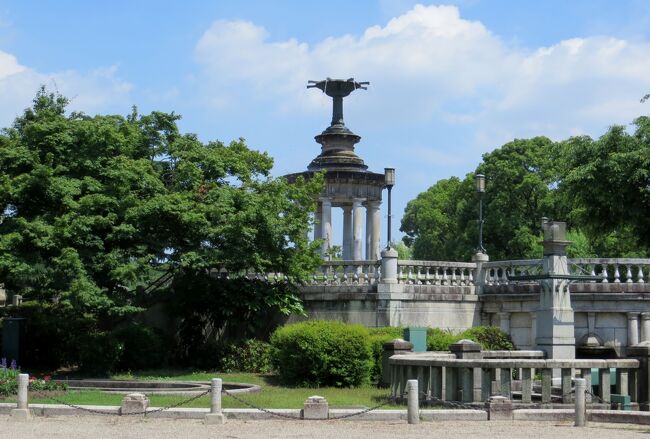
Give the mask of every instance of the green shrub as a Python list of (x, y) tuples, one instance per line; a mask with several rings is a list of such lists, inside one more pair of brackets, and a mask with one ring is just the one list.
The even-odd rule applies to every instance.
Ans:
[(427, 349), (430, 351), (448, 351), (450, 345), (464, 339), (468, 339), (476, 342), (481, 345), (483, 350), (514, 350), (515, 347), (509, 335), (502, 331), (498, 327), (490, 326), (478, 326), (466, 330), (458, 334), (453, 333), (451, 330), (445, 330), (437, 328), (429, 328), (427, 331)]
[(373, 383), (378, 381), (381, 376), (382, 370), (382, 362), (383, 344), (392, 340), (399, 338), (403, 338), (404, 329), (400, 327), (383, 327), (379, 328), (369, 328), (368, 330), (370, 334), (369, 341), (373, 362), (370, 379)]
[(510, 336), (499, 328), (494, 326), (478, 326), (469, 329), (461, 333), (462, 338), (470, 339), (480, 344), (483, 350), (515, 350), (516, 348)]
[(82, 371), (89, 374), (100, 375), (104, 375), (115, 370), (120, 361), (124, 347), (112, 333), (105, 332), (88, 333), (80, 339), (80, 357), (79, 366)]
[(281, 327), (274, 332), (271, 338), (273, 362), (282, 382), (294, 385), (347, 387), (358, 386), (369, 382), (372, 363), (368, 329), (360, 325), (347, 325), (341, 322), (311, 320)]
[(133, 370), (156, 369), (165, 366), (167, 362), (167, 351), (165, 340), (161, 332), (155, 328), (139, 323), (134, 323), (125, 327), (115, 330), (113, 334), (117, 342), (122, 345), (123, 351), (116, 366), (117, 370)]
[(219, 370), (223, 372), (267, 373), (272, 371), (271, 358), (271, 344), (269, 343), (254, 339), (249, 339), (239, 343), (230, 345), (225, 348), (219, 366)]
[(455, 334), (450, 330), (445, 330), (438, 328), (427, 328), (427, 351), (448, 351), (450, 345), (464, 338), (459, 334)]

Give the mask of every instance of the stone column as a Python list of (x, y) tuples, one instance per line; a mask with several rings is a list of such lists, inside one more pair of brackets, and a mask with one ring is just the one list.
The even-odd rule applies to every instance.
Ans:
[(314, 240), (317, 240), (322, 238), (322, 206), (319, 200), (317, 203), (317, 207), (316, 211), (314, 215)]
[(322, 211), (321, 218), (321, 237), (323, 240), (322, 253), (325, 260), (330, 260), (328, 253), (332, 245), (332, 235), (331, 212), (331, 198), (327, 197), (320, 198), (321, 202)]
[(639, 343), (639, 313), (631, 312), (627, 314), (628, 325), (627, 338), (627, 346), (631, 346)]
[(504, 332), (508, 334), (510, 334), (510, 312), (500, 312), (499, 315), (499, 321), (500, 329)]
[(363, 209), (362, 204), (365, 199), (359, 198), (354, 198), (352, 206), (353, 212), (353, 260), (357, 261), (362, 260), (363, 254), (363, 228), (362, 217)]
[(343, 211), (343, 241), (342, 256), (344, 260), (351, 260), (353, 252), (353, 240), (352, 217), (352, 206), (347, 205), (342, 207)]
[(650, 341), (650, 313), (646, 312), (642, 313), (641, 314), (641, 342)]
[(530, 343), (531, 349), (535, 349), (536, 344), (536, 339), (537, 321), (536, 323), (537, 316), (536, 312), (530, 312), (531, 320), (530, 339)]
[(380, 257), (380, 232), (381, 230), (380, 201), (368, 201), (366, 208), (366, 260), (378, 260)]

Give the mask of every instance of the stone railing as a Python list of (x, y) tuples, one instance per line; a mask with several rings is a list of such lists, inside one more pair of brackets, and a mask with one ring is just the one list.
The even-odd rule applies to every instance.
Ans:
[(641, 364), (637, 359), (590, 360), (565, 360), (530, 358), (456, 358), (455, 354), (441, 353), (393, 355), (389, 360), (391, 367), (391, 394), (395, 397), (404, 397), (408, 379), (417, 379), (422, 398), (447, 401), (457, 401), (478, 403), (487, 401), (490, 396), (499, 395), (511, 400), (516, 392), (522, 403), (540, 402), (544, 404), (559, 403), (571, 403), (573, 396), (571, 392), (573, 378), (580, 377), (587, 379), (587, 389), (591, 389), (592, 369), (598, 369), (599, 383), (599, 398), (604, 401), (610, 401), (611, 368), (616, 368), (616, 394), (629, 395), (632, 402), (639, 402), (639, 387), (638, 370)]
[[(581, 259), (568, 259), (569, 270), (571, 274), (579, 274), (601, 276), (601, 283), (643, 283), (650, 282), (650, 259), (622, 258), (583, 258)], [(537, 258), (532, 260), (511, 260), (487, 262), (483, 264), (483, 273), (479, 275), (483, 281), (485, 285), (507, 285), (511, 283), (508, 276), (523, 275), (534, 275), (541, 274), (542, 268), (542, 260)], [(527, 283), (518, 280), (517, 283)], [(530, 281), (531, 284), (538, 281)]]
[(602, 276), (602, 283), (643, 283), (650, 282), (650, 259), (624, 258), (586, 258), (582, 259), (568, 259), (570, 271), (574, 274), (584, 274)]
[(480, 275), (482, 280), (485, 285), (506, 285), (510, 283), (509, 276), (518, 275), (534, 275), (541, 274), (542, 270), (542, 259), (532, 259), (530, 260), (511, 260), (487, 262), (483, 264), (483, 271)]
[(380, 281), (380, 261), (328, 261), (323, 264), (318, 271), (313, 274), (310, 284), (315, 285), (373, 285)]
[(421, 285), (464, 286), (473, 286), (475, 283), (474, 279), (476, 267), (475, 263), (435, 261), (398, 260), (398, 283), (404, 284)]

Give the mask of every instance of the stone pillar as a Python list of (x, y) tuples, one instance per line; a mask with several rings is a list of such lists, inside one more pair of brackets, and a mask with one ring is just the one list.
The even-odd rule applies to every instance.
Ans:
[(530, 343), (531, 349), (536, 349), (536, 336), (537, 324), (536, 322), (537, 316), (536, 312), (531, 312), (530, 314), (531, 320), (530, 339)]
[(476, 294), (482, 294), (485, 283), (485, 271), (483, 268), (483, 264), (489, 261), (489, 257), (486, 253), (478, 252), (472, 256), (472, 262), (476, 262), (476, 268), (474, 274), (474, 280), (476, 287)]
[(568, 265), (565, 248), (570, 242), (566, 240), (566, 224), (562, 222), (552, 222), (544, 221), (542, 225), (544, 236), (543, 275), (548, 276), (540, 281), (540, 302), (537, 314), (537, 321), (536, 342), (537, 348), (544, 351), (548, 359), (575, 359), (574, 313), (571, 304), (569, 290), (569, 279), (561, 277), (569, 275)]
[(378, 260), (380, 257), (380, 234), (381, 230), (380, 201), (368, 201), (366, 208), (366, 260)]
[(343, 211), (343, 243), (342, 254), (343, 260), (351, 260), (353, 253), (353, 240), (352, 217), (352, 206), (347, 205), (342, 207)]
[(643, 342), (650, 341), (650, 313), (646, 312), (642, 313), (641, 314), (641, 342)]
[(510, 334), (510, 312), (500, 312), (499, 315), (499, 325), (501, 330), (507, 334)]
[(321, 214), (321, 237), (323, 240), (322, 253), (325, 260), (330, 260), (328, 253), (332, 245), (332, 234), (331, 211), (331, 198), (327, 197), (323, 197), (321, 200), (322, 213)]
[(628, 327), (627, 336), (627, 346), (631, 346), (639, 343), (639, 312), (631, 312), (627, 314)]
[(382, 259), (381, 262), (381, 283), (388, 284), (397, 284), (398, 282), (397, 276), (398, 260), (398, 255), (397, 251), (391, 248), (386, 248), (381, 254)]
[(362, 219), (363, 209), (362, 204), (365, 199), (359, 198), (354, 198), (352, 206), (353, 212), (353, 260), (357, 261), (362, 260), (363, 256), (363, 226)]

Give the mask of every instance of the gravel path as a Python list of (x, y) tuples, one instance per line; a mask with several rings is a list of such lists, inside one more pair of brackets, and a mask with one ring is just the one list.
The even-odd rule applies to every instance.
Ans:
[(4, 415), (0, 419), (0, 438), (129, 438), (148, 439), (208, 437), (231, 438), (368, 438), (376, 439), (389, 438), (421, 438), (425, 437), (469, 439), (474, 438), (489, 438), (530, 439), (539, 438), (570, 439), (615, 437), (619, 439), (632, 438), (642, 439), (647, 437), (650, 426), (637, 426), (617, 424), (591, 424), (586, 428), (575, 428), (571, 423), (531, 422), (518, 421), (514, 422), (428, 422), (410, 426), (404, 422), (362, 422), (340, 421), (318, 422), (290, 421), (229, 421), (224, 425), (204, 425), (200, 420), (109, 418), (89, 416), (81, 417), (68, 416), (43, 418), (38, 417), (28, 422), (17, 422)]

